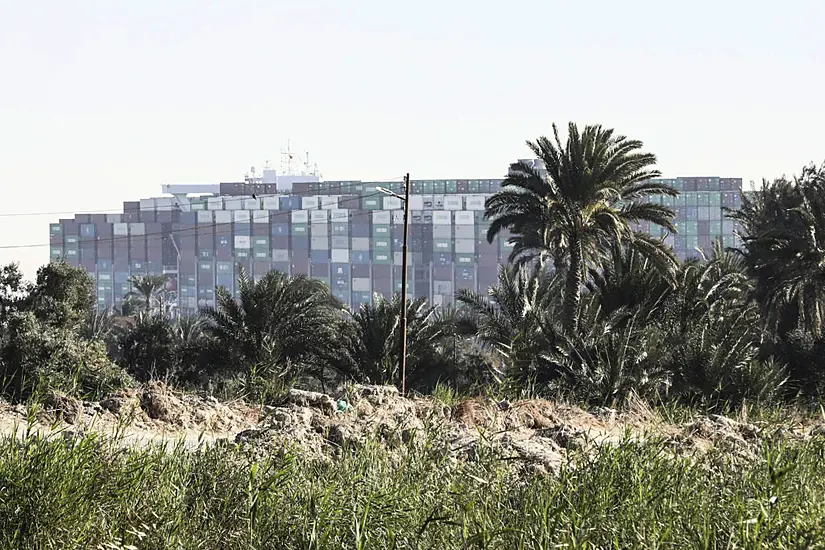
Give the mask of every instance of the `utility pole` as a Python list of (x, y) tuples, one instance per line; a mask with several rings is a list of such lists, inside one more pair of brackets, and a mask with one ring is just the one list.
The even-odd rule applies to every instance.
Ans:
[(410, 201), (410, 177), (408, 172), (404, 178), (404, 182), (405, 188), (403, 196), (383, 187), (376, 187), (376, 191), (395, 197), (404, 202), (403, 233), (402, 258), (402, 278), (401, 291), (400, 332), (399, 336), (400, 344), (400, 356), (402, 395), (406, 395), (406, 360), (407, 354), (406, 350), (407, 338), (407, 281), (408, 259), (408, 232)]
[(406, 370), (407, 326), (407, 280), (408, 258), (408, 228), (410, 205), (410, 177), (408, 172), (405, 176), (404, 213), (403, 226), (402, 265), (401, 314), (401, 323), (400, 327), (401, 335), (401, 352), (400, 356), (402, 376), (402, 395), (406, 395)]

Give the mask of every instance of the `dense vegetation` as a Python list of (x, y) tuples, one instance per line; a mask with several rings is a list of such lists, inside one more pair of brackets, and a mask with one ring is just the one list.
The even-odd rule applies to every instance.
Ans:
[[(427, 393), (439, 383), (459, 391), (566, 396), (585, 403), (618, 406), (632, 392), (652, 400), (728, 406), (743, 402), (817, 398), (825, 385), (825, 167), (807, 166), (795, 179), (780, 178), (745, 196), (739, 210), (726, 213), (741, 226), (741, 250), (726, 250), (717, 242), (712, 250), (680, 264), (663, 240), (634, 229), (643, 221), (674, 231), (672, 210), (647, 200), (653, 196), (678, 194), (673, 188), (655, 182), (655, 156), (642, 151), (642, 143), (595, 125), (580, 129), (570, 124), (566, 143), (557, 134), (527, 144), (546, 170), (513, 163), (500, 191), (487, 200), (488, 239), (505, 230), (514, 246), (510, 264), (499, 268), (499, 281), (485, 296), (461, 290), (453, 308), (435, 308), (421, 299), (408, 301), (408, 388)], [(399, 353), (400, 298), (381, 298), (352, 312), (336, 300), (322, 282), (274, 272), (256, 281), (241, 272), (236, 295), (218, 288), (216, 307), (184, 319), (173, 314), (164, 276), (138, 276), (120, 311), (94, 312), (93, 280), (83, 270), (59, 261), (41, 267), (33, 284), (25, 282), (14, 264), (0, 270), (0, 371), (5, 395), (22, 400), (46, 388), (92, 397), (130, 383), (160, 378), (182, 387), (203, 389), (224, 397), (241, 395), (260, 400), (271, 400), (296, 383), (325, 388), (347, 381), (400, 385)]]
[(177, 449), (126, 450), (113, 441), (90, 437), (71, 443), (31, 435), (16, 442), (11, 438), (0, 439), (0, 522), (0, 546), (7, 548), (273, 548), (296, 549), (349, 548), (459, 549), (644, 548), (821, 548), (825, 529), (825, 480), (822, 471), (825, 442), (822, 438), (801, 442), (764, 442), (754, 458), (736, 461), (728, 450), (717, 449), (700, 458), (669, 456), (667, 446), (656, 442), (601, 447), (592, 455), (574, 453), (570, 465), (551, 477), (521, 474), (490, 454), (472, 462), (454, 461), (428, 446), (426, 436), (407, 444), (403, 455), (390, 452), (379, 442), (357, 452), (348, 452), (331, 464), (301, 454), (259, 458), (227, 445), (196, 452)]

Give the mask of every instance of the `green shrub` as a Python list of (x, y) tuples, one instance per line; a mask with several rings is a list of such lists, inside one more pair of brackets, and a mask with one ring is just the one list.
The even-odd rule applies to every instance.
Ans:
[(9, 319), (8, 340), (3, 350), (2, 365), (2, 377), (6, 393), (15, 398), (25, 398), (41, 390), (54, 390), (80, 397), (95, 398), (131, 384), (131, 379), (126, 372), (111, 362), (107, 354), (104, 344), (98, 341), (84, 339), (72, 330), (51, 327), (38, 320), (32, 312), (12, 313)]

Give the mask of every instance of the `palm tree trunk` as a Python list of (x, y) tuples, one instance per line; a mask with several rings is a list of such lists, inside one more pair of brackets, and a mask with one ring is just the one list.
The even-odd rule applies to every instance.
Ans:
[(578, 330), (579, 314), (579, 307), (581, 299), (581, 288), (584, 276), (583, 255), (580, 241), (574, 236), (570, 242), (570, 258), (568, 270), (566, 277), (565, 292), (563, 305), (564, 321), (565, 325), (572, 334)]

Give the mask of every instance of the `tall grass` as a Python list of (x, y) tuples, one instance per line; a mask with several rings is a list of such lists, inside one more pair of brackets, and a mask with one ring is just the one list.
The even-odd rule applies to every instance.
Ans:
[(664, 443), (634, 444), (629, 442), (574, 456), (560, 472), (539, 477), (483, 451), (476, 462), (451, 461), (430, 439), (416, 438), (402, 456), (373, 443), (358, 452), (346, 452), (334, 462), (291, 453), (256, 459), (255, 453), (226, 444), (191, 452), (177, 446), (130, 449), (114, 440), (91, 436), (75, 440), (48, 438), (31, 433), (19, 440), (8, 437), (0, 441), (0, 545), (4, 548), (284, 548), (288, 549), (367, 548), (451, 549), (466, 548), (545, 549), (556, 548), (816, 548), (825, 535), (825, 439), (796, 442), (765, 442), (758, 448), (758, 460), (737, 463), (720, 450), (699, 458), (674, 458)]

